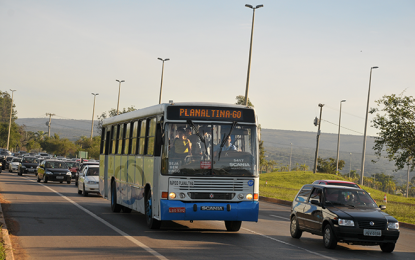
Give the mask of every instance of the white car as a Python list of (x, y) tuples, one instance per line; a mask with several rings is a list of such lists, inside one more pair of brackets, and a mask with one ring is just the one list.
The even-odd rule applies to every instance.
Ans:
[(14, 170), (15, 171), (17, 172), (22, 159), (20, 158), (14, 157), (16, 158), (13, 158), (11, 162), (9, 164), (9, 171), (11, 174)]
[(87, 197), (89, 193), (95, 193), (99, 194), (99, 165), (88, 165), (80, 172), (79, 176), (77, 188), (78, 188), (78, 194), (82, 194)]

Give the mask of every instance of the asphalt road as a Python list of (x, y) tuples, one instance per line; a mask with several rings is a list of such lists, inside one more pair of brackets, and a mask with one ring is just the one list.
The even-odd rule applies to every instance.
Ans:
[(22, 248), (16, 251), (15, 259), (178, 259), (343, 259), (415, 259), (415, 230), (403, 228), (394, 252), (390, 254), (382, 253), (378, 246), (355, 246), (339, 243), (335, 250), (325, 249), (321, 237), (304, 233), (301, 239), (292, 239), (289, 233), (289, 207), (260, 201), (259, 223), (243, 222), (240, 232), (226, 232), (224, 222), (204, 221), (191, 223), (187, 221), (164, 222), (160, 230), (151, 230), (146, 227), (144, 216), (136, 212), (128, 213), (111, 213), (109, 202), (99, 196), (91, 195), (87, 197), (78, 194), (74, 184), (62, 184), (55, 182), (37, 183), (34, 175), (17, 176), (17, 174), (3, 171), (0, 175), (0, 193), (10, 204), (5, 210), (6, 220), (13, 222), (19, 227), (13, 232), (19, 243), (13, 247)]

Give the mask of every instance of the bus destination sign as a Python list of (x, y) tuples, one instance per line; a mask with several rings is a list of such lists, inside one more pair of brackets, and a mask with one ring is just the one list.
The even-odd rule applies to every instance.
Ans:
[(237, 109), (231, 108), (209, 107), (188, 107), (170, 106), (167, 110), (167, 118), (171, 120), (185, 120), (189, 119), (194, 120), (202, 120), (225, 121), (238, 121), (255, 122), (254, 113), (253, 109)]

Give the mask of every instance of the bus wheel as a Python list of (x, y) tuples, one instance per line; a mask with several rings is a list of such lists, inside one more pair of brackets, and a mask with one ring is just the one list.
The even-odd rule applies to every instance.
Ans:
[(161, 221), (159, 221), (153, 218), (152, 215), (152, 204), (151, 191), (149, 190), (146, 195), (145, 206), (145, 211), (147, 226), (151, 229), (159, 229), (161, 225)]
[(240, 230), (241, 225), (242, 221), (225, 221), (225, 224), (227, 231), (231, 231), (235, 232)]
[(114, 182), (113, 182), (111, 186), (111, 210), (114, 212), (120, 212), (121, 208), (121, 205), (117, 204), (117, 203), (116, 186)]

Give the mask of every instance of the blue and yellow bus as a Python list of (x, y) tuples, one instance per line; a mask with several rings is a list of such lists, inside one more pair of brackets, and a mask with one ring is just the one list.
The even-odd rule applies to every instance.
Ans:
[(227, 231), (239, 231), (242, 221), (258, 221), (259, 202), (259, 170), (257, 122), (254, 108), (244, 106), (213, 103), (171, 103), (156, 105), (105, 119), (102, 126), (102, 135), (100, 151), (100, 174), (99, 185), (102, 196), (110, 201), (112, 212), (130, 212), (134, 210), (146, 215), (147, 226), (152, 229), (158, 229), (163, 221), (186, 220), (192, 221), (201, 220), (215, 220), (224, 221)]

